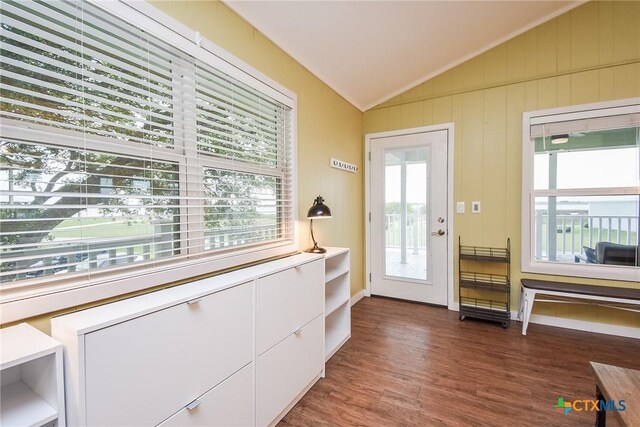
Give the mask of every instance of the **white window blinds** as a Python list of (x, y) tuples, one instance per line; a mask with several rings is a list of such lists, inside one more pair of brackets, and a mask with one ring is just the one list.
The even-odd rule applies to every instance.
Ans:
[(2, 0), (2, 72), (3, 76), (2, 113), (5, 117), (122, 140), (170, 147), (174, 145), (174, 123), (177, 108), (181, 108), (183, 81), (179, 78), (193, 62), (188, 56), (132, 26), (111, 17), (93, 5), (77, 2), (49, 1), (43, 2)]
[(196, 65), (197, 139), (197, 149), (201, 159), (205, 197), (204, 216), (205, 249), (215, 249), (276, 239), (282, 236), (292, 235), (292, 222), (284, 220), (293, 216), (290, 193), (292, 192), (290, 166), (292, 161), (285, 136), (289, 133), (287, 122), (288, 111), (284, 106), (217, 70), (199, 61)]
[(86, 1), (2, 1), (0, 133), (0, 277), (3, 288), (40, 281), (108, 273), (116, 269), (135, 276), (139, 265), (156, 267), (167, 261), (201, 257), (236, 248), (255, 248), (280, 242), (290, 242), (293, 237), (291, 108), (261, 91), (246, 78), (241, 81), (213, 66)]

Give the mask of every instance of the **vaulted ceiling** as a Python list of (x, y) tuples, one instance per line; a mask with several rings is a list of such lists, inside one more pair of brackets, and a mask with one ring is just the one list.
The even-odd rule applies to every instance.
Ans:
[(325, 0), (263, 1), (227, 0), (229, 6), (304, 66), (360, 110), (364, 111), (446, 70), (582, 3), (582, 1), (483, 1), (479, 0), (449, 1), (331, 1)]

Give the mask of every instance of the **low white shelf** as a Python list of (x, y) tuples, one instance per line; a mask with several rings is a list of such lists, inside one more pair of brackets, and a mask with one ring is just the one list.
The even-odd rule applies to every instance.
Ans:
[(347, 272), (325, 283), (325, 316), (328, 316), (341, 306), (350, 301), (350, 292), (349, 273)]
[(0, 329), (0, 348), (1, 392), (0, 423), (3, 427), (22, 426), (65, 425), (62, 361), (62, 346), (57, 341), (27, 324), (23, 323), (9, 328)]
[(331, 358), (339, 349), (351, 336), (350, 299), (350, 253), (348, 248), (333, 248), (328, 248), (325, 257), (325, 361)]

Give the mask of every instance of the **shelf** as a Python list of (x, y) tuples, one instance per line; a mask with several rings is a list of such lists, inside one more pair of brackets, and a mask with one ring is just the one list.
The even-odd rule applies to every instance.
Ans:
[(508, 304), (503, 302), (466, 297), (462, 297), (460, 301), (460, 317), (469, 316), (487, 320), (503, 322), (508, 322), (510, 319), (510, 314)]
[(478, 247), (480, 246), (460, 246), (459, 258), (463, 260), (469, 260), (487, 262), (493, 262), (510, 263), (510, 249), (506, 248)]
[(42, 332), (25, 323), (0, 329), (0, 364), (1, 392), (0, 399), (2, 406), (0, 413), (0, 426), (42, 426), (53, 422), (57, 425), (64, 426), (65, 422), (62, 356), (63, 357), (61, 344)]
[(350, 298), (346, 298), (348, 299), (334, 301), (330, 306), (327, 302), (326, 304), (325, 311), (325, 317), (328, 317), (345, 304), (350, 302)]
[(57, 419), (58, 415), (57, 411), (53, 408), (43, 399), (35, 393), (22, 381), (16, 381), (16, 382), (3, 386), (1, 391), (2, 409), (0, 416), (0, 425), (7, 426), (39, 426), (48, 423)]
[(464, 288), (481, 289), (493, 291), (510, 292), (510, 281), (508, 276), (482, 273), (468, 272), (463, 272), (461, 271), (459, 276), (460, 280), (460, 286)]
[(338, 270), (330, 270), (332, 271), (327, 271), (325, 274), (325, 283), (328, 283), (336, 279), (349, 273), (349, 270), (340, 271)]
[(327, 360), (349, 339), (351, 334), (350, 327), (350, 306), (347, 304), (343, 304), (330, 315), (325, 318), (325, 360)]
[(351, 333), (350, 298), (350, 252), (348, 248), (334, 248), (330, 247), (325, 254), (325, 308), (324, 312), (325, 320), (325, 361), (332, 357), (339, 349), (350, 337)]
[(510, 318), (509, 314), (505, 312), (501, 312), (488, 309), (480, 308), (468, 308), (463, 311), (460, 311), (460, 317), (463, 318), (466, 316), (470, 316), (476, 318), (491, 321), (503, 322), (505, 327), (508, 325)]
[(327, 252), (325, 255), (325, 282), (329, 282), (342, 275), (349, 273), (350, 268), (349, 257), (349, 253), (348, 249), (342, 248), (327, 248)]
[(350, 284), (348, 278), (349, 277), (346, 273), (330, 281), (325, 284), (325, 316), (327, 316), (341, 305), (350, 300)]
[(505, 302), (475, 298), (467, 297), (462, 297), (460, 306), (477, 308), (481, 308), (493, 311), (497, 311), (508, 312), (508, 304)]
[(55, 340), (25, 323), (11, 327), (2, 329), (0, 333), (0, 346), (3, 350), (0, 353), (0, 369), (5, 369), (36, 359), (45, 355), (54, 353), (60, 344)]
[[(510, 238), (506, 239), (506, 246), (502, 248), (475, 246), (462, 246), (460, 236), (458, 240), (459, 248), (459, 299), (460, 321), (467, 316), (487, 320), (501, 322), (504, 329), (508, 327), (510, 318), (510, 295), (511, 291), (510, 270)], [(488, 273), (476, 271), (480, 267), (472, 263), (465, 265), (466, 272), (462, 270), (462, 260), (472, 261), (478, 263), (497, 263), (504, 264), (505, 274)]]

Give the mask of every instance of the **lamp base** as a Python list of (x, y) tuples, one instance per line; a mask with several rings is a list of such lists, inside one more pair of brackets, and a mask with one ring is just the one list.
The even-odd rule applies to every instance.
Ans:
[(326, 253), (326, 249), (324, 248), (319, 247), (316, 245), (314, 245), (314, 247), (304, 250), (304, 252), (309, 253), (314, 253), (321, 254)]

